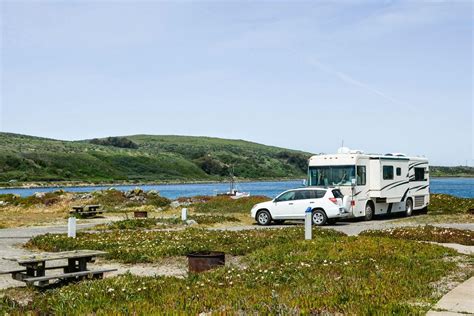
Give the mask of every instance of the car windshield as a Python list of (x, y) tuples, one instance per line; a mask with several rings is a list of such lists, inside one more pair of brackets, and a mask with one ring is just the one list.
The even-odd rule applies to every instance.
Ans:
[(352, 184), (352, 180), (355, 179), (355, 166), (320, 166), (316, 167), (309, 167), (309, 178), (310, 186), (349, 186)]

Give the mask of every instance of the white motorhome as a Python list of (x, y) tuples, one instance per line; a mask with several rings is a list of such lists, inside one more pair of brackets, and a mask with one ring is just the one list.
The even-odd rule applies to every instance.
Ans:
[(345, 196), (349, 196), (351, 201), (348, 207), (352, 217), (363, 217), (367, 220), (371, 220), (374, 215), (387, 214), (398, 212), (405, 212), (407, 216), (412, 215), (413, 210), (425, 209), (428, 205), (430, 197), (429, 192), (429, 174), (428, 159), (420, 157), (409, 157), (398, 153), (382, 155), (376, 154), (366, 154), (358, 150), (350, 150), (344, 147), (339, 149), (337, 154), (322, 154), (313, 156), (309, 159), (308, 176), (308, 186), (338, 187)]

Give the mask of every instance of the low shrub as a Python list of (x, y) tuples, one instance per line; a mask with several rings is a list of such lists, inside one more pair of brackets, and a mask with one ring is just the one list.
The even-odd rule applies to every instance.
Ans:
[(474, 198), (464, 198), (456, 197), (451, 195), (443, 194), (430, 194), (430, 203), (428, 209), (429, 214), (446, 214), (463, 213), (467, 213), (471, 210), (474, 210)]
[(92, 203), (101, 205), (105, 208), (112, 208), (118, 206), (123, 205), (127, 200), (123, 192), (118, 190), (110, 189), (109, 190), (97, 191), (93, 193), (94, 199)]
[(49, 206), (53, 205), (57, 203), (61, 200), (61, 196), (63, 196), (65, 192), (60, 190), (57, 191), (49, 192), (23, 197), (13, 194), (0, 194), (0, 201), (6, 202), (3, 206), (10, 205), (25, 207), (31, 207), (37, 205), (42, 205)]
[(135, 207), (146, 205), (150, 205), (156, 207), (164, 207), (168, 206), (171, 202), (170, 200), (152, 191), (146, 192), (139, 189), (135, 189), (130, 192), (137, 192), (136, 196), (140, 196), (140, 199), (134, 199), (127, 197), (126, 193), (118, 190), (112, 189), (108, 189), (110, 190), (98, 191), (93, 193), (94, 198), (93, 203), (102, 205), (106, 209), (126, 208)]

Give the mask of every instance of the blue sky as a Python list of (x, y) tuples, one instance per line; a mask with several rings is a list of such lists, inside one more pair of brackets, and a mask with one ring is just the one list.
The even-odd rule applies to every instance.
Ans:
[(318, 153), (336, 151), (342, 140), (349, 147), (372, 152), (401, 152), (429, 157), (432, 164), (445, 165), (473, 164), (473, 4), (469, 1), (384, 1), (240, 2), (76, 1), (1, 1), (1, 69), (0, 130), (61, 139), (81, 139), (114, 135), (147, 134), (201, 135), (240, 139)]

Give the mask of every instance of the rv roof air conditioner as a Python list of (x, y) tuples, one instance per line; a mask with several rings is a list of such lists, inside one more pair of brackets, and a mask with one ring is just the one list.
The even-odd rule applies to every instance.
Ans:
[(351, 150), (350, 148), (346, 147), (340, 147), (337, 152), (339, 154), (362, 154), (365, 153), (361, 150)]
[(406, 154), (402, 153), (387, 153), (389, 154), (385, 154), (385, 156), (389, 156), (402, 157), (406, 157)]

